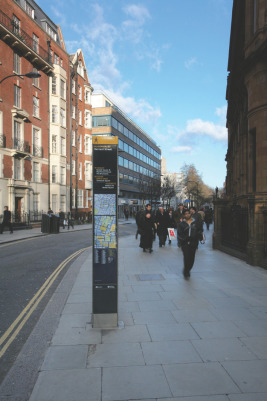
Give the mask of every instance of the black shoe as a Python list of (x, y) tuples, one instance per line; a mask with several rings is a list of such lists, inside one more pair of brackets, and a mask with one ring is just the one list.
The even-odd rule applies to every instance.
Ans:
[(169, 246), (171, 244), (171, 240), (169, 240)]
[(146, 250), (147, 249), (143, 248), (143, 252), (146, 252)]
[(154, 252), (153, 251), (150, 247), (149, 252), (150, 253)]
[(159, 246), (160, 247), (162, 247), (161, 243)]

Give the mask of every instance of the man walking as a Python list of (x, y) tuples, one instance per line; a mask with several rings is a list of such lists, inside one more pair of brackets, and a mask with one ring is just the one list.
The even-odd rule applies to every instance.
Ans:
[(7, 226), (9, 227), (10, 233), (11, 234), (13, 233), (13, 229), (11, 221), (11, 213), (8, 209), (8, 206), (5, 206), (4, 208), (3, 219), (0, 230), (0, 234), (3, 234), (4, 227)]
[(185, 279), (188, 279), (190, 276), (190, 272), (194, 264), (196, 250), (198, 246), (198, 242), (202, 234), (202, 231), (200, 226), (192, 216), (189, 211), (190, 210), (185, 210), (183, 215), (185, 219), (178, 225), (177, 234), (178, 246), (182, 249), (184, 260), (184, 265), (183, 274)]

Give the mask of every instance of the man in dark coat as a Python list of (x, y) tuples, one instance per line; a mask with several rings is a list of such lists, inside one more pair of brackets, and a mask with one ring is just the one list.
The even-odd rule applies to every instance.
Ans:
[(63, 209), (59, 209), (59, 210), (60, 226), (64, 227), (62, 228), (65, 229), (65, 213), (61, 210)]
[(8, 209), (8, 206), (5, 206), (4, 208), (3, 219), (0, 230), (0, 234), (3, 234), (4, 227), (7, 226), (9, 227), (10, 233), (11, 234), (13, 233), (13, 229), (11, 221), (11, 213)]
[(182, 249), (183, 253), (184, 261), (184, 265), (183, 274), (186, 280), (190, 277), (190, 272), (194, 264), (196, 250), (198, 246), (198, 243), (202, 234), (201, 226), (194, 219), (188, 210), (184, 210), (184, 220), (178, 224), (177, 235), (178, 247)]
[(156, 214), (155, 220), (157, 227), (157, 234), (159, 238), (159, 247), (165, 246), (165, 244), (168, 232), (167, 230), (168, 226), (168, 215), (164, 210), (162, 206), (160, 206)]
[(152, 252), (153, 236), (153, 227), (154, 225), (152, 217), (150, 212), (147, 211), (144, 217), (140, 221), (139, 229), (141, 234), (140, 245), (138, 245), (142, 248), (145, 253), (147, 248), (151, 254)]
[(178, 210), (177, 208), (173, 214), (176, 225), (176, 227), (177, 227), (179, 223), (183, 220), (183, 215), (184, 207), (182, 203), (181, 202), (178, 206)]

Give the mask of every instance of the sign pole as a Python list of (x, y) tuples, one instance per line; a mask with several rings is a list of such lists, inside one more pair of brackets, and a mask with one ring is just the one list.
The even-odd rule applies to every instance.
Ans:
[(92, 324), (94, 328), (110, 328), (118, 326), (118, 221), (118, 217), (117, 212), (118, 208), (117, 191), (118, 167), (118, 137), (110, 136), (93, 136), (92, 140), (93, 148), (93, 256), (92, 282), (93, 288), (93, 315)]

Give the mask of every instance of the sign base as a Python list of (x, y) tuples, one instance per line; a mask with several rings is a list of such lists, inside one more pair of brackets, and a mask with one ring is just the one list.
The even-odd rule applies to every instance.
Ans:
[(92, 317), (92, 327), (95, 328), (109, 329), (118, 327), (118, 314), (116, 313), (111, 313), (109, 314), (93, 314)]

